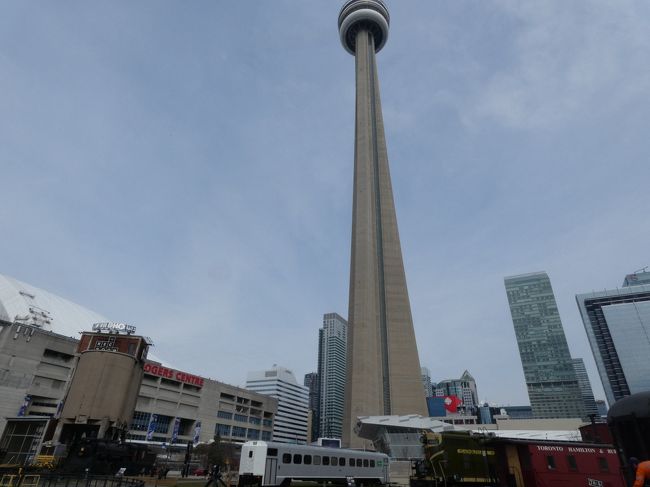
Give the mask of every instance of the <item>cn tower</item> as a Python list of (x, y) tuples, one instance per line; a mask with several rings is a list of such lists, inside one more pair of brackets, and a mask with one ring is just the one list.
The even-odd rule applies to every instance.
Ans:
[(353, 432), (358, 416), (419, 414), (426, 416), (426, 406), (401, 249), (388, 162), (375, 55), (387, 43), (390, 17), (385, 3), (380, 0), (350, 0), (343, 5), (338, 20), (340, 38), (344, 48), (355, 57), (356, 97), (354, 180), (348, 331), (347, 368), (343, 433), (343, 445), (361, 448), (362, 440)]

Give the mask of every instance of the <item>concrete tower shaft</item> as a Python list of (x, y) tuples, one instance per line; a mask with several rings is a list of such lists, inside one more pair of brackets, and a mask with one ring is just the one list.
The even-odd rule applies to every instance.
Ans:
[(356, 79), (355, 163), (350, 284), (346, 394), (343, 441), (347, 446), (360, 447), (362, 442), (353, 432), (357, 417), (370, 415), (411, 414), (426, 414), (426, 405), (421, 382), (419, 361), (406, 282), (389, 169), (380, 98), (375, 53), (385, 44), (388, 32), (388, 12), (384, 3), (377, 0), (352, 0), (343, 5), (339, 18), (339, 28), (344, 48), (355, 55)]

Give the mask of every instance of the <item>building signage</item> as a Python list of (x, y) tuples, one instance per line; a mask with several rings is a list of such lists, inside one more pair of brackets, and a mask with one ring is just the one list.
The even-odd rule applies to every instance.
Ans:
[(604, 482), (599, 480), (588, 478), (588, 486), (591, 487), (602, 487), (604, 486)]
[(97, 340), (94, 345), (94, 350), (105, 351), (118, 352), (118, 348), (116, 346), (116, 340), (114, 336), (108, 338), (105, 340)]
[(184, 372), (172, 369), (153, 363), (147, 362), (144, 366), (144, 372), (153, 375), (201, 387), (204, 385), (204, 378)]
[(577, 447), (551, 446), (541, 445), (537, 445), (537, 451), (554, 452), (582, 453), (593, 454), (597, 453), (602, 454), (610, 454), (615, 455), (617, 450), (613, 449), (607, 448)]
[(120, 333), (133, 334), (137, 327), (123, 323), (105, 322), (103, 323), (97, 323), (93, 324), (92, 329), (94, 331), (108, 333)]

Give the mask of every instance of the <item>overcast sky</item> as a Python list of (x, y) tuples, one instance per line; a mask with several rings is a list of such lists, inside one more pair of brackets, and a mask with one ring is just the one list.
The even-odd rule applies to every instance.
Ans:
[[(336, 22), (341, 1), (198, 1), (28, 2), (16, 0), (0, 2), (0, 272), (73, 300), (116, 321), (128, 322), (155, 340), (155, 354), (180, 369), (240, 385), (249, 371), (282, 364), (299, 377), (316, 369), (318, 328), (326, 311), (347, 315), (349, 273), (354, 119), (354, 61), (339, 44)], [(650, 172), (650, 3), (640, 0), (455, 1), (390, 1), (391, 37), (377, 58), (393, 185), (420, 360), (435, 380), (458, 377), (467, 368), (476, 378), (480, 398), (499, 404), (529, 403), (503, 282), (504, 276), (543, 270), (550, 275), (572, 354), (585, 359), (597, 398), (605, 398), (575, 301), (575, 294), (620, 286), (624, 275), (649, 264), (648, 183)]]

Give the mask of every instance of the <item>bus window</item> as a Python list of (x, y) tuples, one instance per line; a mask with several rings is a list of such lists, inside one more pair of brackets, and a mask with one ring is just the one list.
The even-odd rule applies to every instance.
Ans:
[(294, 454), (293, 457), (293, 463), (296, 464), (301, 464), (302, 462), (302, 455), (298, 454)]
[(346, 464), (345, 459), (344, 457), (340, 457), (339, 460), (339, 465), (341, 466), (345, 466)]
[(248, 457), (251, 458), (253, 457), (253, 452), (251, 449), (248, 454)]
[(369, 466), (369, 462), (368, 459), (364, 459), (363, 462), (363, 467), (367, 467)]
[(277, 457), (277, 452), (278, 454), (277, 448), (268, 448), (267, 455), (268, 456), (273, 457)]
[(325, 466), (326, 466), (330, 464), (330, 458), (327, 456), (323, 456), (322, 460), (322, 464)]
[(357, 467), (361, 467), (362, 465), (362, 460), (360, 459), (356, 459), (356, 465)]
[(282, 462), (286, 464), (291, 463), (291, 454), (289, 453), (284, 453), (282, 458)]
[(312, 456), (310, 455), (304, 455), (304, 464), (309, 465), (312, 463)]
[(337, 457), (331, 457), (331, 462), (330, 462), (332, 466), (337, 466), (338, 464)]
[(371, 459), (370, 462), (370, 467), (373, 468), (375, 467), (375, 460)]
[(313, 460), (313, 464), (316, 465), (321, 465), (321, 457), (318, 455), (314, 455)]
[(349, 466), (354, 467), (355, 465), (355, 459), (351, 458), (349, 460)]

